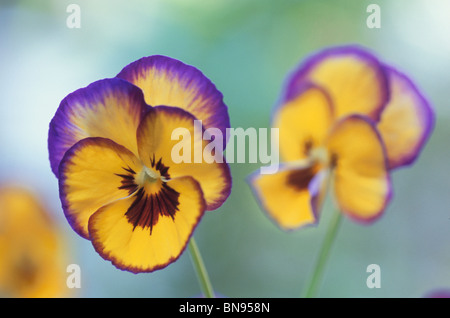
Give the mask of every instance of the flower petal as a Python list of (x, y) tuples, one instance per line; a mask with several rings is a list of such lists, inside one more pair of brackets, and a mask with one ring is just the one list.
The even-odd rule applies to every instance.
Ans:
[(277, 224), (284, 230), (293, 230), (304, 226), (317, 224), (320, 211), (326, 194), (327, 176), (326, 170), (320, 170), (319, 166), (304, 162), (303, 164), (290, 165), (285, 165), (279, 169), (277, 173), (271, 174), (260, 174), (257, 172), (250, 176), (249, 181), (251, 188), (261, 207), (273, 221)]
[(38, 194), (27, 186), (7, 184), (2, 184), (0, 190), (0, 296), (12, 298), (36, 298), (65, 297), (69, 296), (66, 283), (66, 268), (68, 259), (66, 258), (67, 246), (64, 238), (61, 234), (51, 212), (46, 209), (46, 205)]
[(365, 115), (377, 121), (383, 109), (389, 98), (388, 82), (383, 68), (375, 57), (365, 50), (357, 46), (345, 46), (326, 49), (315, 54), (306, 60), (291, 76), (288, 81), (284, 98), (289, 99), (296, 94), (298, 87), (302, 85), (306, 82), (312, 82), (323, 87), (330, 95), (335, 110), (336, 118), (355, 113)]
[[(148, 167), (153, 166), (155, 161), (161, 160), (162, 164), (167, 167), (170, 178), (175, 178), (183, 176), (192, 176), (200, 185), (204, 194), (207, 205), (207, 210), (217, 209), (226, 199), (229, 195), (231, 190), (231, 176), (230, 171), (220, 148), (221, 142), (218, 142), (215, 155), (211, 156), (209, 152), (203, 151), (210, 141), (203, 139), (203, 128), (200, 122), (194, 123), (197, 119), (191, 114), (179, 108), (173, 107), (159, 106), (153, 108), (142, 121), (137, 134), (139, 155), (144, 164)], [(180, 152), (185, 155), (184, 160), (178, 156)], [(180, 144), (183, 148), (179, 153)]]
[(64, 153), (78, 141), (87, 137), (101, 137), (108, 138), (126, 147), (137, 155), (136, 131), (142, 117), (150, 107), (145, 104), (141, 90), (128, 82), (120, 79), (115, 78), (97, 81), (68, 95), (61, 103), (50, 125), (48, 141), (48, 145), (52, 170), (57, 177), (58, 167)]
[(384, 210), (391, 197), (391, 185), (384, 146), (373, 122), (365, 116), (354, 115), (345, 118), (336, 124), (327, 141), (327, 147), (331, 155), (331, 164), (334, 168), (334, 192), (337, 203), (342, 212), (354, 219), (363, 222), (369, 222), (380, 216)]
[(300, 88), (299, 93), (283, 103), (276, 109), (273, 121), (272, 126), (279, 129), (279, 148), (282, 158), (286, 161), (292, 161), (306, 159), (309, 155), (309, 150), (322, 144), (333, 121), (333, 109), (328, 94), (318, 86), (313, 84), (308, 83)]
[(164, 105), (178, 107), (183, 109), (191, 113), (200, 120), (202, 120), (205, 128), (219, 128), (226, 137), (226, 128), (230, 128), (230, 122), (227, 107), (223, 101), (223, 95), (207, 77), (200, 71), (194, 67), (183, 63), (175, 59), (164, 56), (156, 55), (142, 58), (126, 66), (117, 76), (130, 82), (142, 89), (147, 103), (152, 106)]
[(386, 146), (390, 169), (410, 164), (416, 159), (429, 137), (434, 125), (434, 117), (433, 112), (428, 102), (415, 85), (407, 76), (390, 67), (385, 67), (389, 76), (391, 91), (391, 98), (383, 112), (380, 121), (377, 126), (385, 143)]
[(175, 261), (181, 254), (185, 248), (196, 226), (204, 213), (205, 204), (200, 186), (192, 177), (184, 177), (171, 180), (166, 184), (178, 194), (177, 211), (172, 215), (168, 215), (167, 211), (163, 208), (150, 196), (143, 205), (141, 217), (153, 217), (158, 219), (151, 227), (136, 226), (134, 222), (129, 219), (127, 215), (137, 200), (143, 200), (143, 198), (136, 198), (136, 194), (125, 199), (116, 201), (99, 209), (89, 220), (89, 231), (94, 248), (104, 258), (111, 261), (118, 268), (136, 273), (141, 272), (150, 272), (162, 268)]
[(96, 137), (81, 140), (68, 150), (60, 164), (59, 175), (60, 198), (65, 215), (73, 229), (84, 238), (89, 238), (87, 227), (90, 216), (102, 206), (118, 199), (126, 197), (137, 190), (137, 186), (133, 182), (135, 174), (141, 170), (142, 166), (138, 158), (128, 150), (108, 139)]

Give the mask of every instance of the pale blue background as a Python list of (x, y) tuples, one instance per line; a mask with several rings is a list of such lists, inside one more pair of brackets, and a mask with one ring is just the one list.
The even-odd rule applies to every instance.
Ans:
[[(324, 297), (421, 297), (432, 289), (450, 286), (450, 196), (449, 188), (450, 92), (450, 1), (415, 0), (375, 1), (381, 8), (381, 29), (366, 28), (366, 6), (374, 1), (280, 1), (258, 0), (82, 1), (0, 1), (0, 8), (0, 181), (26, 184), (40, 193), (60, 224), (69, 242), (70, 263), (80, 264), (82, 272), (82, 287), (77, 295), (85, 297), (194, 297), (200, 292), (187, 252), (165, 269), (154, 273), (136, 275), (118, 270), (98, 256), (89, 242), (77, 236), (64, 219), (59, 203), (57, 182), (50, 169), (47, 148), (48, 125), (61, 100), (69, 93), (98, 79), (115, 76), (125, 65), (143, 56), (161, 54), (177, 58), (202, 70), (223, 93), (230, 112), (232, 127), (268, 127), (270, 113), (276, 101), (286, 74), (310, 53), (327, 46), (358, 43), (372, 49), (384, 61), (408, 73), (431, 101), (437, 113), (437, 123), (432, 137), (415, 165), (393, 173), (394, 199), (381, 220), (369, 226), (362, 226), (346, 219), (336, 240), (320, 295)], [(195, 234), (216, 291), (226, 297), (295, 297), (299, 295), (312, 267), (331, 213), (331, 200), (327, 205), (318, 227), (290, 233), (282, 232), (260, 211), (245, 181), (247, 175), (259, 166), (233, 164), (232, 168), (234, 188), (229, 199), (218, 211), (206, 213)], [(81, 6), (81, 29), (68, 29), (66, 8), (71, 2)], [(381, 289), (368, 289), (366, 267), (373, 263), (381, 265)]]

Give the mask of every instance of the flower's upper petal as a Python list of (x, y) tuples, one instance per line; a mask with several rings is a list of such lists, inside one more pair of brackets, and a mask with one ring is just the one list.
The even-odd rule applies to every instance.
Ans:
[(279, 148), (282, 158), (286, 161), (292, 161), (305, 159), (309, 156), (308, 151), (316, 147), (321, 146), (333, 122), (333, 110), (329, 96), (324, 90), (316, 85), (308, 83), (302, 86), (297, 95), (286, 101), (275, 110), (272, 126), (279, 129)]
[(357, 221), (368, 222), (380, 217), (391, 197), (391, 185), (384, 145), (373, 121), (364, 116), (353, 115), (340, 120), (330, 133), (327, 144), (331, 159), (331, 164), (334, 168), (334, 185), (335, 198), (341, 211)]
[(88, 221), (92, 214), (104, 205), (108, 204), (115, 200), (126, 197), (136, 191), (137, 187), (134, 181), (134, 175), (142, 169), (142, 165), (138, 159), (132, 152), (108, 139), (97, 137), (90, 137), (80, 141), (67, 151), (60, 165), (59, 174), (60, 197), (65, 215), (73, 229), (84, 238), (89, 238), (89, 234), (87, 229)]
[[(137, 135), (139, 154), (140, 158), (146, 166), (150, 167), (160, 160), (164, 166), (168, 168), (169, 178), (175, 178), (183, 176), (192, 176), (201, 186), (207, 205), (207, 210), (217, 209), (227, 198), (231, 191), (231, 174), (221, 150), (221, 142), (218, 140), (215, 156), (211, 156), (210, 151), (203, 151), (210, 141), (203, 139), (203, 128), (193, 115), (179, 108), (173, 107), (159, 106), (154, 108), (144, 118), (139, 126)], [(183, 160), (180, 155), (185, 156)]]
[(434, 125), (434, 114), (428, 102), (415, 85), (407, 76), (396, 70), (391, 67), (385, 67), (389, 76), (391, 91), (391, 97), (389, 102), (383, 112), (380, 121), (377, 126), (385, 143), (389, 162), (389, 168), (391, 169), (410, 164), (416, 159), (429, 137)]
[(64, 98), (50, 124), (48, 142), (49, 153), (52, 171), (57, 175), (59, 164), (66, 151), (78, 141), (87, 137), (99, 137), (108, 138), (128, 148), (133, 153), (137, 154), (136, 131), (142, 117), (149, 108), (145, 103), (141, 90), (128, 82), (117, 78), (100, 80), (76, 91)]
[(293, 94), (297, 94), (298, 87), (302, 85), (306, 82), (312, 82), (321, 86), (330, 94), (334, 107), (336, 118), (355, 113), (365, 115), (377, 121), (383, 109), (389, 98), (389, 91), (387, 78), (383, 68), (377, 59), (371, 54), (365, 50), (357, 46), (344, 46), (340, 47), (329, 48), (313, 55), (303, 63), (292, 74), (288, 80), (284, 98), (290, 99)]
[(164, 267), (176, 260), (184, 250), (194, 230), (205, 210), (205, 204), (200, 186), (192, 177), (183, 177), (168, 181), (166, 186), (172, 193), (165, 198), (139, 192), (125, 199), (116, 201), (99, 209), (89, 220), (89, 232), (91, 236), (91, 240), (97, 252), (104, 258), (111, 261), (118, 268), (136, 273), (141, 272), (150, 272)]
[(117, 76), (130, 82), (142, 89), (147, 103), (152, 106), (164, 105), (178, 107), (183, 109), (191, 113), (197, 118), (202, 121), (206, 128), (217, 128), (221, 130), (224, 136), (226, 136), (226, 128), (230, 128), (230, 123), (227, 106), (223, 103), (223, 95), (207, 77), (200, 71), (193, 66), (187, 65), (178, 60), (164, 56), (157, 55), (142, 58), (126, 66)]
[(293, 230), (304, 226), (317, 224), (320, 211), (326, 194), (327, 176), (326, 170), (322, 170), (316, 165), (305, 162), (293, 166), (283, 165), (275, 174), (261, 174), (257, 171), (249, 177), (249, 183), (251, 188), (261, 207), (274, 222), (284, 230)]

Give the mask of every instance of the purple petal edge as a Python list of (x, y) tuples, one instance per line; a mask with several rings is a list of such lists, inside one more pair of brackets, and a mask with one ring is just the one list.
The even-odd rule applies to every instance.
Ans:
[[(68, 132), (75, 132), (81, 130), (70, 122), (69, 118), (72, 106), (78, 103), (84, 104), (88, 107), (97, 103), (109, 92), (119, 90), (129, 95), (135, 102), (131, 104), (141, 107), (139, 111), (142, 117), (151, 108), (145, 104), (144, 98), (141, 90), (135, 86), (124, 80), (116, 78), (107, 78), (92, 83), (69, 94), (62, 100), (56, 112), (49, 125), (48, 142), (49, 160), (52, 171), (57, 178), (59, 177), (58, 170), (59, 165), (65, 153), (71, 147), (66, 144), (74, 145), (78, 140)], [(89, 137), (96, 137), (94, 136), (86, 136)]]
[(419, 110), (423, 116), (423, 123), (425, 128), (422, 137), (416, 146), (414, 151), (404, 157), (394, 165), (390, 165), (389, 169), (391, 170), (412, 165), (416, 160), (422, 150), (429, 139), (434, 129), (435, 123), (435, 116), (434, 111), (429, 101), (422, 93), (413, 81), (405, 74), (397, 69), (393, 67), (388, 65), (383, 65), (388, 75), (391, 72), (406, 82), (408, 86), (412, 89), (414, 95), (418, 101), (415, 105), (419, 106)]
[[(154, 55), (141, 58), (127, 65), (118, 73), (116, 77), (123, 79), (132, 83), (137, 74), (142, 74), (147, 68), (154, 67), (166, 71), (171, 74), (175, 74), (181, 78), (186, 77), (188, 80), (186, 85), (195, 85), (198, 89), (198, 94), (204, 96), (208, 96), (208, 98), (214, 100), (207, 106), (212, 108), (207, 112), (214, 114), (206, 121), (200, 118), (204, 122), (205, 128), (219, 128), (222, 132), (224, 137), (224, 150), (227, 144), (226, 135), (226, 128), (230, 128), (230, 120), (227, 107), (223, 100), (223, 95), (209, 78), (205, 76), (203, 72), (193, 66), (184, 63), (179, 60), (169, 57), (161, 55)], [(183, 108), (182, 105), (166, 105), (173, 106)], [(154, 107), (159, 105), (150, 105)]]

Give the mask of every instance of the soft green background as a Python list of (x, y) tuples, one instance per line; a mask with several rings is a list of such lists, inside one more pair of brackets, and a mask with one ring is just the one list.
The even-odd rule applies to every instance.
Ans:
[[(0, 0), (0, 181), (26, 184), (40, 193), (58, 220), (70, 243), (69, 262), (79, 264), (82, 271), (82, 287), (76, 295), (86, 297), (196, 297), (200, 292), (187, 250), (176, 263), (154, 273), (136, 275), (118, 270), (96, 253), (89, 242), (77, 236), (63, 217), (59, 202), (57, 180), (50, 171), (47, 149), (48, 124), (65, 95), (98, 79), (115, 76), (125, 65), (143, 56), (162, 54), (177, 58), (202, 70), (222, 92), (229, 109), (232, 127), (268, 127), (270, 115), (286, 76), (302, 59), (316, 50), (333, 45), (356, 43), (369, 47), (384, 61), (408, 73), (431, 101), (436, 111), (437, 120), (433, 135), (416, 163), (393, 174), (394, 198), (382, 218), (372, 225), (364, 226), (344, 220), (330, 257), (320, 297), (419, 297), (436, 288), (450, 287), (450, 198), (449, 186), (450, 94), (450, 2), (445, 0), (345, 1), (279, 1), (259, 0), (83, 1), (10, 1)], [(331, 199), (327, 203), (318, 227), (287, 233), (281, 231), (259, 209), (244, 178), (260, 165), (232, 164), (233, 190), (229, 199), (219, 210), (207, 213), (197, 228), (195, 235), (216, 291), (227, 297), (297, 297), (301, 292), (313, 265), (332, 210)], [(370, 289), (366, 286), (367, 266), (374, 263), (381, 266), (381, 289)], [(68, 29), (66, 8), (71, 2), (81, 6), (81, 29)], [(381, 29), (368, 29), (366, 6), (376, 2), (381, 8)]]

